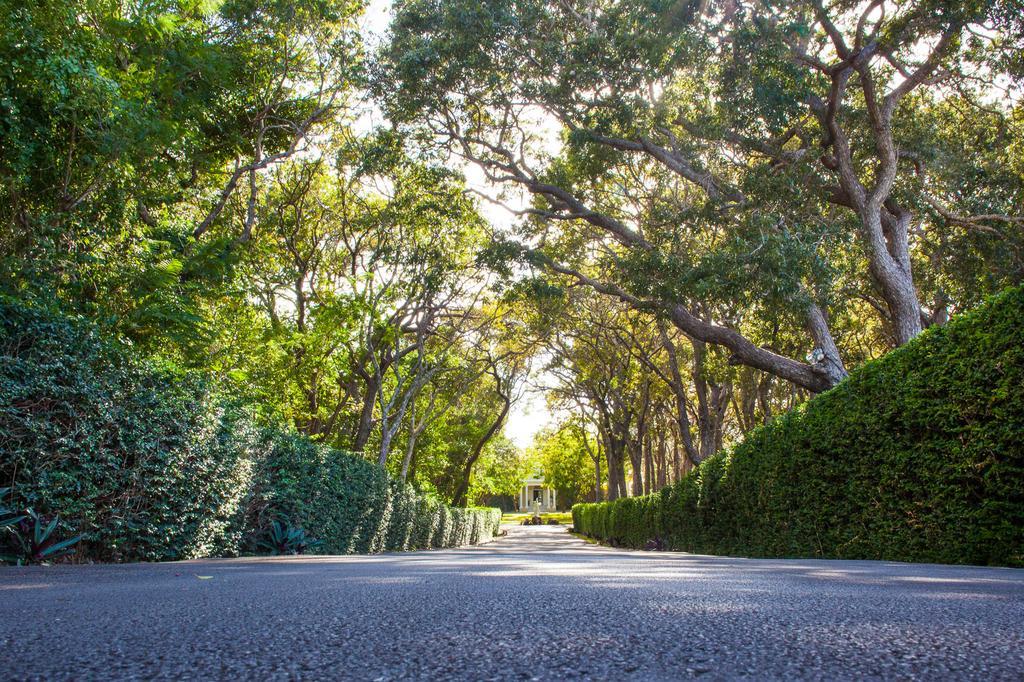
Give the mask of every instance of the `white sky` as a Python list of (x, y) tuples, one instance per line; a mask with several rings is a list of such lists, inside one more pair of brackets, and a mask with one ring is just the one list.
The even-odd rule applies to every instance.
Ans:
[[(536, 433), (552, 422), (543, 394), (536, 391), (527, 391), (512, 406), (504, 428), (505, 435), (519, 447), (526, 448), (531, 444)], [(363, 34), (368, 50), (380, 44), (386, 32), (391, 12), (392, 0), (369, 0), (362, 22)], [(481, 200), (479, 204), (480, 212), (494, 227), (506, 227), (513, 218), (512, 214), (493, 203)], [(468, 165), (463, 169), (468, 187), (495, 197), (495, 188), (485, 183), (482, 172), (476, 166)], [(370, 125), (383, 123), (379, 111), (371, 105), (365, 112), (364, 123)]]
[(532, 444), (534, 435), (543, 428), (552, 423), (552, 418), (547, 409), (543, 395), (533, 392), (527, 392), (513, 406), (507, 419), (504, 429), (505, 435), (514, 443), (521, 448), (525, 448)]

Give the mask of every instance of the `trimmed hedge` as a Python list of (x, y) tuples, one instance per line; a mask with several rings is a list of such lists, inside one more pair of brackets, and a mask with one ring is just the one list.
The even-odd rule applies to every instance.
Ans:
[[(317, 549), (318, 553), (343, 554), (453, 547), (486, 542), (498, 534), (501, 515), (500, 510), (490, 508), (470, 509), (451, 509), (419, 494), (411, 487), (390, 479), (385, 470), (361, 458), (310, 442), (306, 437), (293, 434), (274, 434), (268, 438), (267, 454), (260, 460), (246, 504), (246, 526), (252, 539), (256, 529), (266, 528), (274, 518), (285, 518), (293, 525), (301, 527), (322, 543)], [(448, 533), (442, 537), (437, 534), (443, 514), (456, 518), (448, 524)], [(474, 536), (473, 527), (479, 527), (482, 531)]]
[(259, 427), (248, 407), (219, 390), (204, 376), (133, 359), (130, 348), (102, 339), (95, 326), (0, 298), (0, 487), (14, 488), (7, 507), (31, 507), (42, 514), (58, 514), (69, 527), (86, 535), (75, 556), (105, 561), (168, 560), (253, 552), (258, 538), (274, 520), (283, 519), (321, 541), (317, 552), (343, 554), (453, 546), (490, 539), (497, 531), (498, 510), (451, 510), (391, 480), (383, 469), (360, 457), (320, 445), (294, 432)]
[(686, 478), (652, 496), (573, 506), (574, 528), (588, 535), (633, 548), (659, 538), (666, 548), (699, 553), (768, 557), (817, 557), (1024, 566), (1024, 289), (1017, 286), (941, 327), (931, 328), (910, 343), (858, 369), (840, 385), (748, 435), (740, 444), (707, 460)]

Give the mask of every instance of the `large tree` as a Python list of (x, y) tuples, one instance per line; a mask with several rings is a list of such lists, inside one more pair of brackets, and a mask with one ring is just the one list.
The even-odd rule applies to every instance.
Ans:
[[(379, 61), (378, 80), (392, 117), (427, 132), (425, 138), (478, 165), (493, 183), (526, 191), (532, 198), (521, 233), (535, 261), (637, 306), (657, 312), (690, 337), (727, 348), (735, 362), (766, 371), (814, 392), (829, 388), (846, 375), (846, 357), (859, 357), (834, 334), (837, 319), (873, 310), (886, 345), (900, 345), (965, 301), (941, 281), (963, 277), (946, 265), (952, 242), (979, 252), (1020, 247), (1020, 173), (1002, 173), (998, 188), (979, 180), (977, 168), (993, 165), (989, 144), (960, 148), (957, 125), (921, 125), (949, 110), (1001, 150), (1017, 144), (1020, 111), (991, 97), (1001, 87), (1016, 87), (1013, 56), (1021, 36), (1005, 2), (843, 2), (738, 0), (718, 3), (503, 0), (441, 3), (411, 0), (397, 4), (392, 39)], [(805, 346), (797, 355), (780, 352), (748, 321), (784, 317), (804, 331)], [(966, 277), (996, 286), (1020, 278), (1019, 259), (982, 258)], [(599, 262), (597, 269), (581, 264), (580, 252)]]

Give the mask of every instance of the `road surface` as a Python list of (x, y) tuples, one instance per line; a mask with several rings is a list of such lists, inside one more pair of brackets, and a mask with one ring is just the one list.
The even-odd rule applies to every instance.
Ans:
[(307, 557), (212, 560), (157, 564), (0, 568), (0, 676), (4, 679), (503, 679), (780, 679), (1024, 679), (1024, 570), (848, 561), (748, 560), (669, 553), (627, 552), (584, 544), (558, 527), (513, 527), (509, 536), (483, 547), (362, 557)]

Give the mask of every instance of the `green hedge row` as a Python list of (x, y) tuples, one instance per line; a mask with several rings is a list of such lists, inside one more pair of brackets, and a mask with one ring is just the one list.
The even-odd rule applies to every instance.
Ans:
[(740, 444), (705, 461), (686, 478), (654, 495), (573, 507), (574, 528), (583, 533), (629, 547), (640, 547), (657, 538), (668, 549), (700, 553), (769, 557), (818, 557), (1023, 566), (1024, 562), (1024, 287), (1007, 291), (944, 326), (927, 330), (918, 339), (856, 370), (842, 384), (748, 435)]
[(313, 443), (303, 436), (293, 434), (275, 434), (270, 438), (265, 454), (261, 456), (245, 505), (245, 526), (253, 536), (255, 529), (267, 528), (275, 518), (285, 518), (321, 541), (316, 551), (328, 554), (367, 553), (453, 547), (485, 542), (498, 534), (501, 510), (490, 508), (467, 509), (451, 508), (418, 494), (412, 487), (390, 479), (385, 470), (361, 458)]
[(76, 555), (105, 561), (168, 560), (252, 552), (273, 521), (283, 519), (320, 541), (318, 553), (365, 553), (416, 548), (448, 547), (484, 541), (496, 534), (500, 511), (447, 509), (392, 481), (384, 470), (358, 456), (321, 446), (296, 433), (260, 427), (247, 407), (215, 387), (206, 377), (132, 359), (131, 349), (103, 339), (92, 325), (0, 299), (0, 486), (13, 488), (6, 507), (30, 507), (43, 514), (59, 514), (70, 530), (86, 533)]

